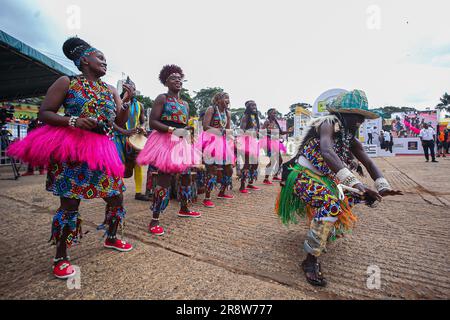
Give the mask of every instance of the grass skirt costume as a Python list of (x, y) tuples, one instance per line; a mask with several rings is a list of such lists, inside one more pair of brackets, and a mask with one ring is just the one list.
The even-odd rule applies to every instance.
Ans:
[[(104, 129), (98, 133), (71, 127), (58, 127), (46, 125), (33, 131), (22, 140), (12, 144), (8, 150), (9, 155), (34, 165), (45, 165), (48, 169), (46, 190), (62, 198), (79, 199), (109, 198), (120, 194), (125, 191), (123, 180), (124, 167), (120, 159), (111, 136), (112, 132), (105, 123), (114, 121), (116, 106), (114, 102), (112, 92), (103, 81), (93, 82), (81, 77), (71, 77), (69, 88), (63, 103), (66, 116), (77, 116), (81, 118), (95, 118)], [(58, 241), (62, 234), (63, 229), (67, 226), (70, 232), (67, 242), (69, 246), (80, 236), (80, 216), (78, 211), (67, 211), (59, 209), (53, 219), (51, 240)], [(123, 206), (113, 208), (108, 208), (108, 218), (122, 223), (125, 213)]]
[[(331, 170), (324, 161), (320, 149), (320, 140), (316, 136), (303, 144), (299, 155), (307, 159), (315, 170), (296, 163), (286, 163), (284, 168), (288, 168), (286, 183), (280, 192), (276, 204), (276, 211), (284, 224), (297, 223), (297, 216), (307, 217), (310, 224), (310, 229), (304, 244), (304, 251), (318, 257), (326, 248), (326, 244), (329, 239), (333, 240), (338, 236), (350, 232), (357, 219), (352, 212), (352, 207), (361, 201), (359, 197), (349, 192), (340, 192), (338, 186), (339, 182)], [(351, 156), (349, 149), (349, 143), (354, 137), (341, 131), (335, 141), (335, 151), (344, 163), (348, 163)], [(314, 124), (316, 132), (324, 121), (330, 121), (334, 124), (340, 124), (337, 118), (333, 116), (319, 118)]]

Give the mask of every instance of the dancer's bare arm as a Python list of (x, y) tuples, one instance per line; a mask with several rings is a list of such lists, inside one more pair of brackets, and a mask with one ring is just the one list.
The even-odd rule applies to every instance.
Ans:
[(123, 99), (121, 99), (116, 88), (109, 86), (113, 94), (113, 98), (116, 105), (116, 115), (115, 122), (119, 127), (123, 127), (127, 121), (128, 120), (129, 112), (129, 108), (127, 109), (123, 109), (123, 105), (126, 103), (130, 102), (132, 98), (134, 95), (135, 90), (133, 86), (128, 84), (123, 84), (123, 88), (125, 92)]
[(247, 122), (247, 116), (246, 114), (242, 117), (240, 127), (242, 130), (246, 130)]
[[(381, 171), (367, 154), (364, 150), (362, 143), (355, 138), (351, 146), (351, 151), (356, 158), (360, 161), (367, 170), (371, 177), (374, 181), (379, 178), (384, 177)], [(379, 192), (382, 197), (390, 195), (402, 195), (403, 193), (398, 190), (385, 189)]]
[[(65, 99), (68, 90), (70, 85), (70, 79), (66, 76), (62, 76), (53, 83), (48, 90), (39, 111), (38, 117), (41, 122), (51, 125), (56, 126), (69, 126), (69, 121), (70, 117), (58, 115), (57, 113), (59, 109), (62, 105)], [(97, 126), (97, 122), (95, 120), (87, 118), (78, 118), (76, 122), (76, 127), (87, 130), (93, 129)]]
[[(334, 125), (330, 123), (325, 123), (320, 126), (320, 147), (323, 158), (325, 162), (333, 172), (337, 173), (346, 166), (344, 164), (340, 159), (333, 149), (334, 143), (334, 137), (333, 139), (334, 131)], [(381, 200), (381, 197), (378, 192), (360, 183), (357, 184), (352, 187), (359, 189), (361, 192), (366, 193), (372, 198), (379, 200)]]
[(170, 127), (164, 124), (160, 121), (160, 119), (163, 111), (164, 103), (165, 105), (167, 99), (165, 95), (164, 94), (160, 94), (155, 100), (153, 104), (150, 116), (149, 123), (150, 128), (157, 130), (161, 132), (168, 132)]
[(210, 125), (212, 119), (213, 113), (213, 108), (209, 107), (208, 107), (203, 118), (202, 124), (204, 132), (205, 131), (213, 128)]

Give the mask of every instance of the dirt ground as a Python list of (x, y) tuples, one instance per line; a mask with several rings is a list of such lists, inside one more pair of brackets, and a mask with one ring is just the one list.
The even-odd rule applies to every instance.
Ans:
[[(235, 199), (230, 201), (216, 200), (217, 208), (207, 209), (198, 204), (193, 205), (204, 214), (200, 219), (184, 219), (175, 216), (179, 204), (172, 202), (160, 221), (167, 230), (163, 237), (150, 236), (146, 230), (150, 219), (149, 203), (134, 200), (134, 179), (126, 179), (125, 205), (128, 211), (124, 238), (134, 244), (135, 249), (127, 254), (102, 248), (102, 234), (94, 229), (104, 218), (104, 202), (99, 199), (82, 202), (80, 211), (84, 219), (84, 232), (88, 231), (81, 243), (70, 250), (73, 264), (80, 266), (80, 289), (69, 289), (66, 281), (55, 279), (51, 273), (51, 262), (55, 249), (48, 243), (51, 221), (59, 200), (44, 190), (44, 176), (21, 177), (18, 181), (7, 180), (11, 175), (6, 168), (0, 169), (0, 299), (441, 299), (450, 299), (450, 268), (449, 257), (450, 223), (450, 158), (440, 159), (440, 163), (425, 163), (423, 157), (406, 157), (377, 158), (376, 162), (394, 187), (404, 191), (404, 196), (385, 198), (374, 210), (362, 205), (354, 209), (360, 219), (353, 233), (329, 245), (327, 254), (322, 257), (323, 271), (329, 282), (327, 288), (313, 288), (306, 282), (298, 264), (303, 258), (302, 244), (307, 230), (306, 221), (285, 228), (274, 213), (274, 204), (279, 186), (262, 186), (262, 178), (257, 184), (263, 189), (246, 196), (238, 194), (235, 181)], [(379, 271), (379, 286), (372, 282), (370, 272), (374, 268)]]

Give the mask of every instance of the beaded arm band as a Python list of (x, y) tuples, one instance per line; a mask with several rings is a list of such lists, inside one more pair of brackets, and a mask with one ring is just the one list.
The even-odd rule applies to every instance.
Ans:
[(337, 172), (336, 176), (340, 183), (347, 186), (352, 187), (357, 184), (360, 183), (361, 183), (352, 173), (348, 168), (343, 168)]
[(390, 190), (391, 188), (390, 184), (389, 183), (384, 177), (381, 177), (375, 180), (375, 186), (378, 192), (383, 190), (386, 189)]

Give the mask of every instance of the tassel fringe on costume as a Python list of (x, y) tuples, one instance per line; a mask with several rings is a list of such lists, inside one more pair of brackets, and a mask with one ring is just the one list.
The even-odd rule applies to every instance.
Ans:
[(73, 243), (77, 243), (81, 240), (82, 236), (82, 232), (81, 225), (82, 221), (80, 215), (78, 211), (70, 211), (58, 209), (54, 217), (53, 216), (51, 235), (50, 241), (54, 244), (58, 244), (63, 235), (64, 230), (67, 226), (68, 230), (68, 235), (66, 241), (67, 247), (71, 247)]

